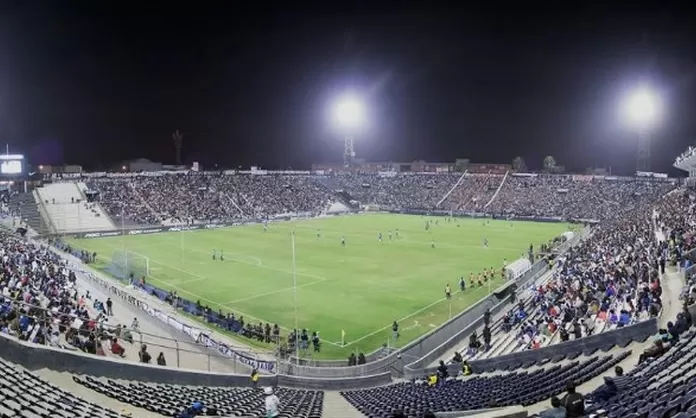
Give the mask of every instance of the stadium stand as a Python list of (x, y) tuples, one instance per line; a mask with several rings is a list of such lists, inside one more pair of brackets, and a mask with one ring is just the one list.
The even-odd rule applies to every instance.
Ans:
[[(119, 226), (123, 215), (123, 224), (152, 225), (192, 222), (221, 222), (242, 219), (258, 219), (289, 213), (320, 213), (326, 210), (330, 202), (342, 201), (349, 205), (349, 201), (357, 201), (365, 207), (392, 209), (442, 210), (464, 212), (484, 212), (500, 216), (536, 216), (602, 220), (652, 201), (674, 187), (672, 183), (647, 179), (569, 175), (437, 173), (430, 174), (416, 173), (359, 173), (324, 176), (273, 174), (170, 173), (135, 177), (90, 177), (84, 187), (100, 193), (100, 203)], [(47, 204), (49, 213), (63, 230), (74, 224), (72, 213)], [(83, 210), (80, 216), (87, 217), (78, 228), (109, 229), (98, 222), (100, 217)], [(51, 202), (53, 197), (42, 190), (42, 200)]]
[[(331, 189), (316, 178), (302, 175), (191, 174), (91, 179), (86, 183), (56, 183), (38, 191), (42, 205), (59, 231), (86, 231), (115, 228), (102, 209), (119, 222), (148, 225), (206, 221), (213, 222), (250, 218), (260, 219), (287, 213), (318, 213), (326, 209), (338, 188), (362, 204), (398, 209), (447, 210), (462, 212), (483, 211), (502, 216), (535, 216), (602, 220), (588, 239), (555, 260), (553, 272), (519, 293), (521, 297), (491, 321), (489, 342), (477, 333), (454, 364), (442, 368), (434, 381), (431, 373), (413, 381), (341, 393), (344, 399), (367, 417), (389, 417), (396, 409), (411, 417), (419, 417), (427, 411), (448, 412), (514, 405), (533, 405), (563, 393), (569, 380), (582, 385), (627, 359), (636, 348), (607, 342), (604, 346), (507, 366), (502, 370), (474, 370), (475, 375), (451, 378), (462, 364), (523, 352), (626, 327), (660, 315), (665, 301), (662, 294), (663, 266), (692, 267), (687, 254), (693, 249), (694, 195), (679, 189), (654, 202), (675, 187), (669, 182), (575, 176), (476, 174), (401, 174), (390, 176), (365, 173), (333, 176)], [(104, 303), (80, 298), (75, 289), (77, 277), (54, 252), (6, 232), (0, 233), (0, 253), (3, 257), (1, 332), (24, 341), (93, 353), (112, 350), (101, 345), (111, 333), (99, 323), (107, 308)], [(631, 371), (616, 394), (603, 387), (590, 394), (587, 411), (601, 416), (666, 418), (692, 416), (696, 397), (693, 361), (696, 336), (687, 332), (691, 317), (683, 313), (640, 353), (641, 364)], [(153, 383), (127, 376), (121, 380), (88, 372), (75, 372), (73, 383), (139, 411), (174, 416), (195, 402), (201, 402), (206, 415), (265, 416), (263, 391), (230, 380), (229, 386), (214, 384), (187, 386), (172, 383)], [(17, 365), (1, 361), (0, 417), (118, 417), (119, 413), (66, 392)], [(329, 392), (278, 387), (281, 417), (327, 417), (324, 404)], [(101, 205), (85, 204), (83, 193), (87, 189), (101, 193)], [(54, 321), (42, 319), (38, 308), (48, 308)], [(685, 300), (693, 296), (693, 285), (686, 287)], [(118, 356), (110, 356), (110, 361), (124, 361)], [(86, 262), (91, 255), (77, 253)], [(655, 231), (665, 234), (656, 241)], [(198, 309), (192, 301), (186, 308)]]
[(94, 403), (86, 401), (51, 384), (41, 379), (35, 375), (17, 366), (0, 360), (0, 416), (9, 418), (14, 417), (37, 418), (49, 417), (72, 418), (116, 418), (124, 415)]
[[(122, 402), (167, 416), (174, 416), (195, 401), (201, 402), (204, 406), (201, 415), (265, 417), (264, 401), (265, 397), (263, 392), (255, 388), (199, 387), (192, 387), (168, 385), (157, 385), (140, 382), (119, 382), (86, 376), (74, 376), (75, 382), (111, 397), (115, 397)], [(284, 418), (321, 418), (324, 392), (318, 391), (277, 388), (275, 393), (281, 401), (279, 410), (283, 411), (277, 416)]]
[(80, 188), (79, 183), (67, 182), (60, 182), (46, 185), (38, 189), (38, 194), (46, 211), (58, 233), (71, 233), (79, 231), (107, 230), (116, 228), (109, 217), (105, 215), (100, 206), (93, 203), (88, 203)]
[(568, 381), (583, 382), (606, 371), (628, 356), (630, 352), (621, 352), (616, 355), (596, 356), (581, 361), (577, 360), (564, 365), (550, 365), (531, 372), (525, 371), (507, 373), (491, 376), (477, 376), (461, 379), (448, 379), (446, 374), (430, 376), (424, 379), (371, 389), (343, 392), (343, 396), (359, 410), (369, 417), (383, 417), (400, 410), (408, 416), (422, 416), (425, 412), (458, 411), (515, 405), (529, 405), (559, 394), (563, 391)]
[(675, 186), (669, 183), (638, 179), (621, 179), (610, 177), (600, 177), (580, 175), (524, 175), (515, 174), (508, 176), (497, 196), (486, 209), (491, 213), (570, 218), (571, 219), (587, 219), (602, 220), (615, 216), (617, 212), (639, 207), (654, 201)]
[(330, 192), (324, 187), (307, 176), (271, 175), (173, 174), (132, 178), (97, 179), (88, 183), (90, 190), (98, 191), (101, 195), (101, 203), (109, 214), (120, 220), (122, 212), (126, 220), (137, 224), (180, 223), (197, 221), (206, 222), (218, 222), (232, 219), (251, 218), (259, 219), (273, 215), (288, 213), (320, 212), (326, 208), (330, 200)]
[(446, 210), (483, 212), (500, 186), (505, 176), (496, 174), (469, 174), (467, 173), (459, 184), (453, 190), (442, 203), (441, 207)]

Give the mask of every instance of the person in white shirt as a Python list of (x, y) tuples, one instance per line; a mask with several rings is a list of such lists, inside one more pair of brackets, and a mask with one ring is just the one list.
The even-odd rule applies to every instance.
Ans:
[(279, 398), (273, 394), (273, 388), (269, 387), (264, 388), (264, 392), (266, 396), (265, 400), (266, 418), (273, 418), (278, 417), (279, 413), (278, 409), (279, 405)]

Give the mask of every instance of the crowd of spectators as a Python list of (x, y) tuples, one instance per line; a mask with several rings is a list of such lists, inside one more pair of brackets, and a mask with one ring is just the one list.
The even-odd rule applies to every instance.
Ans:
[(382, 207), (397, 209), (407, 208), (412, 209), (434, 209), (440, 201), (457, 183), (462, 174), (457, 173), (451, 174), (432, 174), (412, 173), (389, 176), (376, 173), (362, 173), (360, 174), (350, 174), (338, 175), (333, 179), (336, 187), (346, 192), (354, 199), (365, 205), (376, 205)]
[(99, 192), (99, 200), (109, 214), (117, 220), (124, 216), (124, 222), (149, 225), (173, 223), (214, 222), (245, 218), (262, 218), (277, 214), (322, 211), (330, 200), (330, 194), (328, 190), (307, 176), (273, 175), (233, 175), (188, 173), (132, 178), (111, 178), (94, 180), (87, 184), (90, 190)]
[(132, 223), (144, 225), (226, 221), (244, 218), (261, 219), (284, 213), (317, 213), (327, 209), (330, 202), (341, 201), (338, 191), (365, 206), (376, 206), (381, 208), (481, 212), (504, 216), (535, 216), (603, 220), (653, 201), (674, 187), (671, 183), (649, 179), (633, 180), (566, 175), (518, 175), (441, 173), (435, 174), (413, 173), (359, 173), (322, 176), (267, 174), (263, 175), (237, 174), (188, 173), (151, 176), (95, 179), (88, 183), (89, 189), (99, 192), (101, 204), (117, 222)]
[(442, 203), (442, 209), (457, 211), (471, 211), (482, 212), (486, 210), (486, 206), (494, 196), (504, 177), (503, 175), (493, 174), (471, 174), (463, 177), (458, 187), (453, 190)]
[[(45, 246), (34, 244), (6, 231), (0, 230), (0, 259), (1, 266), (0, 279), (1, 299), (0, 314), (0, 332), (34, 343), (66, 349), (82, 351), (89, 354), (104, 355), (108, 352), (121, 357), (125, 356), (124, 340), (130, 345), (134, 343), (133, 335), (127, 327), (122, 325), (110, 326), (108, 322), (113, 313), (111, 300), (99, 301), (88, 293), (80, 294), (76, 285), (76, 274), (68, 267), (67, 262)], [(93, 255), (77, 251), (80, 256), (91, 259)], [(148, 355), (146, 347), (141, 347), (140, 352)]]
[(498, 194), (486, 210), (491, 213), (530, 216), (561, 217), (569, 218), (603, 220), (634, 208), (642, 207), (663, 195), (674, 186), (666, 182), (633, 179), (628, 181), (619, 179), (613, 180), (588, 176), (556, 175), (522, 176), (509, 175)]

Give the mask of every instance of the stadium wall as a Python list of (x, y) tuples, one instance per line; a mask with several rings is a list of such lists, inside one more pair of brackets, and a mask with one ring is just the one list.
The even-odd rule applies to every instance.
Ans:
[[(79, 374), (84, 374), (106, 378), (130, 380), (167, 384), (226, 387), (250, 387), (252, 383), (249, 375), (205, 372), (170, 368), (147, 364), (120, 361), (116, 359), (86, 354), (79, 351), (72, 351), (27, 343), (6, 335), (0, 334), (0, 358), (20, 365), (31, 371), (42, 369)], [(294, 376), (260, 375), (259, 386), (281, 386), (333, 390), (340, 390), (376, 386), (391, 383), (391, 373), (382, 373), (381, 375), (365, 376), (360, 378), (336, 379), (314, 379)]]

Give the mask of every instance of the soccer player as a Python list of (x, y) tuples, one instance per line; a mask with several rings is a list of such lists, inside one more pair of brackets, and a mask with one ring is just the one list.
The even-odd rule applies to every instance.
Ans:
[(484, 282), (487, 282), (488, 280), (488, 270), (484, 268), (483, 272), (483, 276)]
[(485, 237), (484, 236), (483, 243), (484, 247), (487, 248), (488, 248), (488, 239)]
[(391, 242), (392, 239), (392, 232), (390, 229), (388, 232), (388, 237)]
[(465, 291), (466, 285), (465, 281), (463, 276), (461, 276), (459, 284), (460, 284), (460, 291)]
[(215, 248), (212, 252), (212, 258), (215, 262), (216, 258), (216, 252)]
[(429, 221), (426, 221), (425, 228), (426, 231), (428, 231), (430, 227), (430, 225)]
[(264, 222), (263, 225), (264, 232), (267, 232), (268, 228), (268, 223), (266, 222)]
[(445, 288), (445, 294), (447, 299), (451, 299), (451, 289), (449, 284), (447, 284)]
[(396, 238), (398, 239), (399, 237), (399, 231), (398, 227), (395, 231)]
[(382, 234), (383, 233), (379, 232), (378, 236), (378, 240), (381, 244), (382, 240)]
[(505, 257), (503, 260), (503, 266), (504, 268), (507, 264), (507, 261)]
[(342, 236), (341, 239), (341, 245), (345, 247), (346, 245), (346, 243), (345, 236)]
[(433, 248), (434, 250), (435, 246), (435, 242), (433, 239), (431, 243), (431, 248)]
[(316, 234), (317, 234), (317, 238), (320, 238), (321, 236), (320, 229), (317, 229)]
[(224, 261), (224, 252), (221, 248), (220, 253), (220, 261)]

